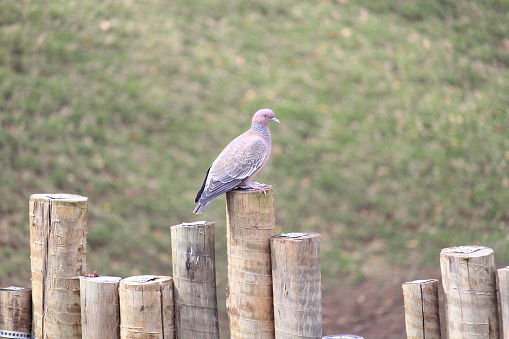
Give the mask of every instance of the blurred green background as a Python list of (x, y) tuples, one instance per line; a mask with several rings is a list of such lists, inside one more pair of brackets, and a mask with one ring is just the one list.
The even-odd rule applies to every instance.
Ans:
[[(271, 124), (274, 145), (272, 159), (256, 180), (274, 185), (278, 232), (316, 231), (322, 234), (322, 268), (324, 284), (352, 283), (387, 272), (400, 272), (403, 280), (408, 267), (437, 267), (440, 248), (471, 244), (494, 247), (498, 264), (509, 265), (507, 225), (509, 221), (509, 138), (509, 4), (508, 0), (282, 1), (197, 0), (49, 1), (1, 0), (0, 9), (0, 285), (30, 284), (28, 201), (30, 194), (65, 192), (89, 197), (88, 267), (105, 275), (171, 274), (170, 225), (202, 219), (216, 221), (217, 263), (226, 263), (224, 198), (217, 198), (202, 216), (193, 215), (193, 200), (209, 165), (228, 142), (249, 127), (252, 114), (259, 108), (273, 108), (282, 124)], [(219, 290), (224, 295), (226, 266), (217, 265)]]

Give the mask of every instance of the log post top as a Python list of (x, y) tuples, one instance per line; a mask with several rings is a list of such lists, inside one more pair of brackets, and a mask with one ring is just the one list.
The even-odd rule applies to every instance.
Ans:
[(136, 285), (147, 284), (145, 285), (154, 284), (158, 284), (167, 282), (172, 281), (172, 278), (168, 276), (145, 275), (140, 275), (138, 276), (134, 276), (126, 278), (121, 280), (121, 284), (125, 286), (128, 285)]
[(0, 291), (24, 291), (31, 290), (31, 288), (20, 287), (10, 286), (9, 287), (1, 288), (0, 287)]
[(94, 277), (80, 276), (79, 279), (97, 283), (117, 283), (122, 279), (121, 277), (109, 276), (102, 276)]
[(40, 200), (45, 200), (50, 201), (54, 204), (66, 206), (73, 206), (83, 208), (87, 208), (87, 204), (88, 198), (80, 195), (60, 193), (55, 194), (32, 194), (30, 197), (30, 202), (37, 200), (42, 201)]
[(426, 283), (438, 282), (438, 280), (436, 279), (419, 279), (421, 280), (416, 280), (405, 282), (403, 285), (417, 284), (418, 285)]
[(264, 192), (260, 190), (254, 190), (238, 189), (239, 188), (231, 190), (227, 193), (238, 193), (248, 195), (273, 195), (273, 189), (271, 188), (266, 188)]
[(284, 233), (277, 235), (272, 236), (271, 238), (274, 239), (282, 240), (299, 241), (308, 240), (306, 239), (320, 238), (320, 234), (315, 232), (311, 232), (301, 233), (293, 232), (291, 233)]
[(199, 228), (203, 228), (209, 226), (207, 225), (215, 224), (214, 222), (210, 221), (197, 221), (193, 222), (183, 222), (180, 224), (174, 225), (169, 228), (178, 227), (182, 227)]
[(444, 255), (458, 257), (481, 257), (489, 255), (493, 253), (493, 249), (488, 247), (480, 246), (460, 246), (456, 247), (445, 248), (441, 250), (441, 255)]

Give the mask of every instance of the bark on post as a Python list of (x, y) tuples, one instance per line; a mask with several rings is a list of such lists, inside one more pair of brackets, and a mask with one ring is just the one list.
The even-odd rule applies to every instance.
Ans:
[(81, 326), (79, 276), (84, 274), (86, 270), (86, 243), (88, 206), (86, 197), (67, 194), (35, 194), (30, 197), (29, 209), (32, 283), (33, 317), (33, 336), (40, 339), (53, 338), (64, 338), (68, 339), (81, 338)]
[(215, 222), (185, 223), (171, 227), (171, 235), (174, 291), (176, 338), (219, 339), (219, 330), (216, 289), (214, 231)]
[(322, 336), (322, 305), (320, 259), (320, 235), (316, 233), (288, 233), (271, 237), (271, 250), (275, 327), (275, 337), (279, 339), (304, 338), (314, 339)]
[(32, 338), (32, 311), (31, 288), (14, 287), (0, 288), (0, 338)]
[(274, 324), (270, 251), (270, 237), (274, 234), (275, 224), (274, 201), (272, 188), (265, 191), (246, 191), (236, 190), (228, 192), (226, 196), (227, 220), (227, 242), (228, 276), (227, 305), (231, 337), (232, 339), (249, 338), (274, 338)]
[(439, 312), (438, 293), (438, 279), (429, 279), (427, 280), (418, 280), (407, 282), (402, 285), (404, 299), (406, 332), (408, 339), (441, 339)]
[(116, 339), (120, 338), (120, 329), (119, 300), (118, 289), (121, 278), (117, 277), (102, 276), (96, 277), (82, 277), (80, 279), (81, 310), (82, 328), (82, 337), (88, 339), (103, 339), (105, 338)]
[(498, 319), (495, 274), (496, 270), (494, 260), (493, 249), (480, 246), (461, 246), (442, 249), (440, 256), (441, 269), (445, 300), (446, 322), (446, 327), (449, 339), (486, 338), (499, 338), (499, 323)]
[(121, 280), (119, 288), (120, 308), (120, 338), (125, 339), (171, 339), (175, 338), (174, 314), (173, 289), (173, 282), (171, 277), (163, 276), (144, 275), (140, 276), (134, 276)]
[(497, 278), (499, 295), (500, 313), (500, 319), (502, 335), (503, 338), (509, 338), (509, 266), (505, 267), (497, 270)]

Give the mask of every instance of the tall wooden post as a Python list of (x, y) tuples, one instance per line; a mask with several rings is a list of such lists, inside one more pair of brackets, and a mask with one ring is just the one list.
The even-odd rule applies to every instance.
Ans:
[(499, 338), (499, 325), (497, 307), (494, 254), (491, 248), (479, 246), (461, 246), (442, 249), (440, 256), (442, 279), (445, 299), (446, 327), (449, 339), (484, 338)]
[(0, 288), (0, 338), (32, 338), (32, 311), (31, 288), (14, 287)]
[(172, 256), (174, 288), (176, 336), (183, 339), (187, 338), (219, 339), (219, 329), (216, 290), (214, 230), (215, 222), (200, 222), (179, 224), (171, 227)]
[(33, 336), (40, 339), (55, 338), (77, 339), (81, 337), (81, 326), (79, 276), (84, 274), (86, 270), (86, 243), (88, 206), (86, 197), (67, 194), (35, 194), (30, 197), (29, 209), (32, 283), (33, 317)]
[(274, 198), (272, 188), (264, 193), (260, 191), (246, 191), (236, 190), (226, 193), (227, 223), (227, 248), (228, 270), (227, 308), (230, 325), (231, 339), (252, 338), (274, 338), (274, 325), (270, 247), (270, 237), (274, 235), (275, 225)]
[(499, 295), (498, 293), (500, 308), (500, 317), (502, 336), (504, 338), (509, 338), (509, 266), (506, 266), (497, 270), (497, 277), (498, 287)]
[(320, 235), (316, 233), (288, 233), (274, 236), (271, 239), (272, 276), (273, 282), (275, 333), (276, 339), (306, 338), (313, 339), (322, 337), (322, 305), (320, 259)]
[(120, 317), (118, 288), (121, 277), (100, 276), (98, 277), (80, 277), (80, 290), (82, 329), (82, 337), (88, 339), (103, 339), (105, 338), (116, 339), (120, 338)]
[(438, 279), (429, 279), (427, 280), (418, 280), (407, 282), (402, 285), (404, 299), (406, 332), (408, 339), (440, 339), (441, 337), (438, 296)]
[(171, 277), (163, 276), (143, 275), (141, 276), (134, 276), (121, 280), (119, 288), (120, 306), (120, 316), (121, 320), (120, 329), (120, 339), (171, 339), (175, 338), (174, 313), (173, 290), (173, 282)]

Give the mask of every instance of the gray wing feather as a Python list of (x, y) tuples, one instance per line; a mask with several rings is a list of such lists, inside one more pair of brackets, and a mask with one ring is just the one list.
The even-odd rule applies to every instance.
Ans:
[(210, 182), (210, 184), (202, 194), (199, 202), (204, 203), (213, 199), (231, 190), (240, 184), (243, 180), (237, 179), (227, 182), (223, 182), (212, 179)]

